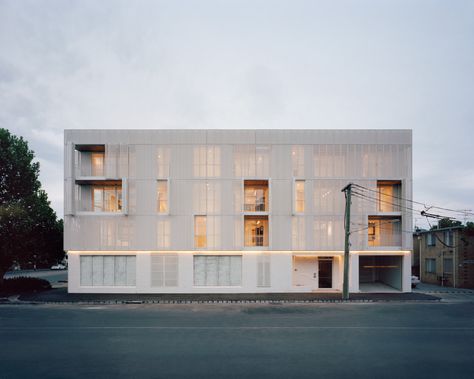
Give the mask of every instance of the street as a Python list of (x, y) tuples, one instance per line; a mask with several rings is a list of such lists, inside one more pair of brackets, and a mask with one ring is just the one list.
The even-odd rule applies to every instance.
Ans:
[(316, 377), (341, 378), (472, 378), (474, 351), (474, 303), (466, 301), (427, 303), (277, 304), (259, 304), (105, 305), (0, 305), (0, 335), (4, 348), (0, 356), (1, 378), (24, 378), (28, 377), (51, 378), (179, 378), (312, 378)]

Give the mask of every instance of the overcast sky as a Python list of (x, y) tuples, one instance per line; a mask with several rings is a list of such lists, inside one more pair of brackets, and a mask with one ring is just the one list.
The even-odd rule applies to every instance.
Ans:
[(63, 215), (63, 128), (410, 128), (414, 135), (414, 200), (456, 209), (474, 209), (474, 1), (446, 0), (270, 1), (103, 1), (42, 1), (0, 0), (0, 126), (26, 138), (41, 164), (41, 180), (58, 215)]

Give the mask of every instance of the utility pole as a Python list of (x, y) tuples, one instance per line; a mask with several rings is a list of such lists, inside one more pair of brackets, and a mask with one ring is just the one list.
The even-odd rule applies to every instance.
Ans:
[(344, 259), (344, 265), (343, 288), (343, 300), (349, 300), (349, 254), (350, 240), (349, 242), (350, 234), (350, 219), (351, 199), (352, 183), (349, 183), (340, 191), (345, 192), (346, 203), (345, 208), (345, 220), (344, 224), (345, 230), (345, 236)]

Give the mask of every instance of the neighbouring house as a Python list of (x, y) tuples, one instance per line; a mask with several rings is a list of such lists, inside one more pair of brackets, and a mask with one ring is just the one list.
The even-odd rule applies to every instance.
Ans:
[(233, 293), (341, 291), (343, 278), (345, 197), (341, 189), (351, 182), (367, 189), (365, 198), (353, 196), (351, 211), (350, 292), (369, 291), (373, 287), (410, 292), (412, 236), (412, 218), (404, 199), (412, 199), (412, 130), (65, 130), (65, 249), (68, 254), (69, 274), (69, 292), (120, 293)]
[(414, 272), (418, 271), (421, 282), (459, 288), (474, 288), (474, 229), (461, 226), (457, 226), (426, 231), (418, 231), (413, 234), (414, 257)]

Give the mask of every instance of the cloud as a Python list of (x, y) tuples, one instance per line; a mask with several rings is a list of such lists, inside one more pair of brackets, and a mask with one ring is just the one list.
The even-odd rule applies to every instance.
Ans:
[(198, 2), (152, 1), (67, 1), (0, 1), (0, 126), (25, 137), (43, 164), (41, 179), (54, 201), (55, 209), (61, 214), (62, 182), (57, 179), (62, 173), (62, 131), (66, 128), (408, 128), (414, 129), (414, 199), (474, 209), (471, 163), (474, 113), (472, 105), (474, 46), (472, 42), (474, 5), (469, 0), (452, 3), (418, 1), (391, 3), (367, 0), (365, 8), (354, 2), (341, 4), (330, 1), (274, 1), (271, 6), (261, 1), (218, 2), (205, 0)]

